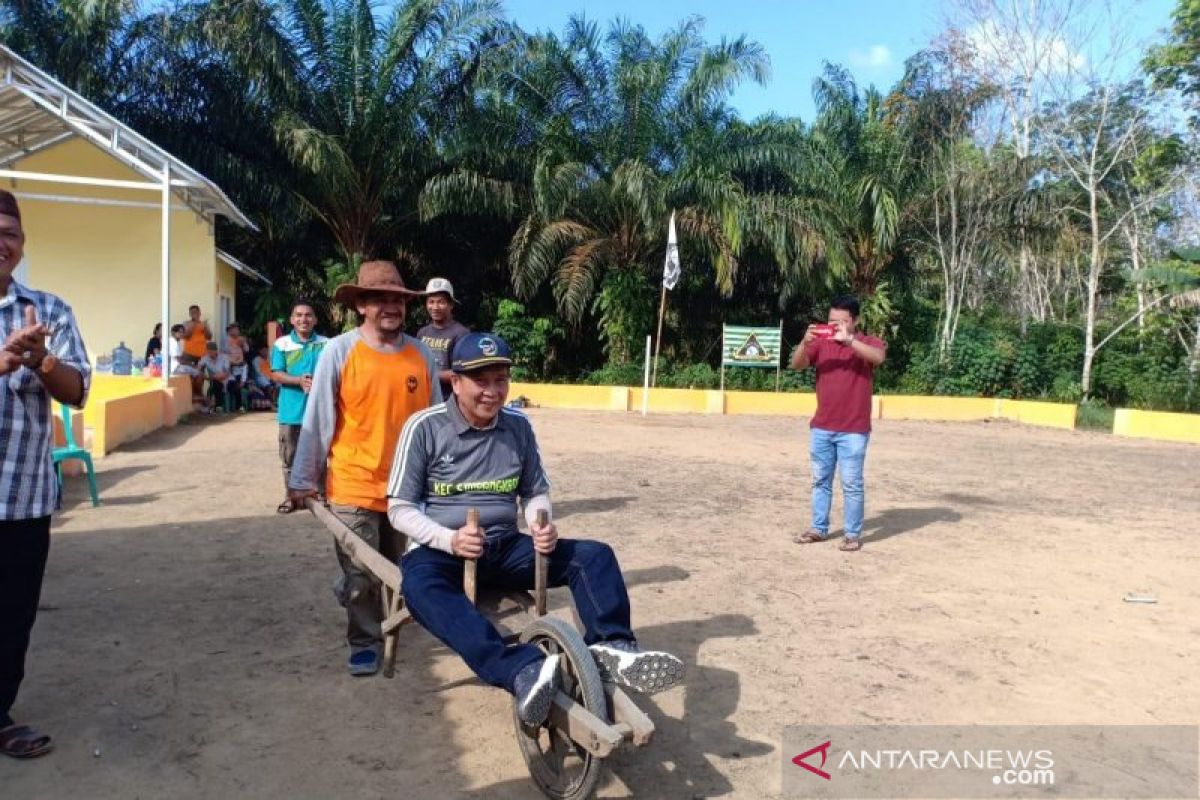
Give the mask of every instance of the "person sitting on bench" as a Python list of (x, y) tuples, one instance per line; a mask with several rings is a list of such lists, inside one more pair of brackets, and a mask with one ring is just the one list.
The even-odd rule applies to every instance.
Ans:
[[(647, 693), (665, 690), (683, 679), (683, 662), (666, 652), (640, 650), (630, 625), (630, 606), (626, 587), (614, 553), (607, 544), (589, 540), (560, 539), (553, 521), (539, 526), (536, 514), (544, 510), (550, 518), (549, 483), (531, 424), (523, 413), (505, 406), (509, 388), (511, 348), (493, 333), (472, 333), (456, 342), (451, 359), (453, 398), (410, 417), (403, 429), (388, 484), (390, 522), (413, 542), (401, 561), (404, 600), (415, 620), (462, 657), (481, 680), (514, 693), (523, 723), (536, 727), (546, 720), (556, 691), (559, 654), (549, 656), (533, 644), (506, 645), (497, 629), (476, 609), (463, 590), (464, 560), (476, 560), (478, 587), (508, 590), (532, 590), (535, 579), (535, 551), (548, 557), (547, 585), (570, 587), (587, 642), (603, 678)], [(521, 499), (532, 536), (521, 535), (517, 521), (517, 500)], [(480, 511), (480, 527), (467, 524), (467, 510), (472, 507)]]

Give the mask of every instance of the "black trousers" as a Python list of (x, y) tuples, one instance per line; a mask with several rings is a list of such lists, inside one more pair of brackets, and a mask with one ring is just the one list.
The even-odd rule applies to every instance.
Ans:
[(20, 684), (24, 676), (24, 665), (31, 630), (35, 621), (49, 548), (51, 519), (48, 515), (40, 518), (0, 522), (0, 728), (13, 724), (9, 712), (15, 701)]

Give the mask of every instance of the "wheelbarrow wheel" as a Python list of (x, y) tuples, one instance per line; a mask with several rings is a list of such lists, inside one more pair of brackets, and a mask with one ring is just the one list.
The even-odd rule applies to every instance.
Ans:
[[(531, 776), (545, 795), (556, 800), (581, 800), (591, 797), (602, 772), (602, 760), (572, 741), (565, 731), (556, 729), (550, 721), (536, 728), (527, 727), (521, 721), (514, 702), (514, 718), (518, 741)], [(521, 634), (521, 641), (534, 644), (549, 654), (560, 654), (559, 678), (561, 691), (599, 718), (608, 721), (607, 703), (602, 682), (591, 653), (575, 628), (565, 621), (551, 617), (541, 617), (532, 622)]]

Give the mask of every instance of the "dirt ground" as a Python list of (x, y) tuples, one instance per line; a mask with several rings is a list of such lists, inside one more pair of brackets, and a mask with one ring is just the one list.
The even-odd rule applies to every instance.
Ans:
[[(644, 645), (676, 651), (690, 666), (686, 685), (643, 703), (659, 729), (651, 747), (612, 757), (600, 798), (772, 797), (779, 794), (784, 725), (823, 723), (1198, 723), (1200, 695), (1194, 689), (1200, 618), (1200, 448), (1006, 425), (879, 422), (869, 450), (866, 545), (860, 554), (840, 553), (835, 543), (799, 547), (789, 537), (808, 522), (806, 420), (782, 418), (624, 415), (532, 410), (564, 534), (600, 538), (616, 547), (629, 584), (636, 626)], [(273, 418), (256, 415), (161, 431), (99, 462), (103, 506), (91, 508), (81, 479), (70, 479), (65, 511), (58, 515), (41, 610), (16, 714), (56, 736), (58, 751), (37, 762), (0, 761), (0, 795), (7, 798), (377, 798), (537, 798), (513, 737), (508, 695), (478, 684), (455, 657), (419, 628), (404, 629), (397, 679), (352, 679), (344, 672), (344, 616), (330, 589), (338, 572), (329, 536), (307, 515), (275, 515), (281, 492)], [(1125, 604), (1128, 592), (1152, 593), (1157, 605)]]

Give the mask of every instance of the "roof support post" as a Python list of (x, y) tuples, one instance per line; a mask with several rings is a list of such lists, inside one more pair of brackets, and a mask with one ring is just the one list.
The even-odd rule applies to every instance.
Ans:
[[(162, 327), (160, 337), (162, 359), (162, 384), (165, 390), (168, 386), (173, 367), (168, 357), (169, 351), (170, 323), (169, 318), (170, 264), (170, 228), (171, 196), (170, 163), (165, 163), (162, 168), (161, 203), (161, 309)], [(189, 384), (189, 401), (191, 389)]]

